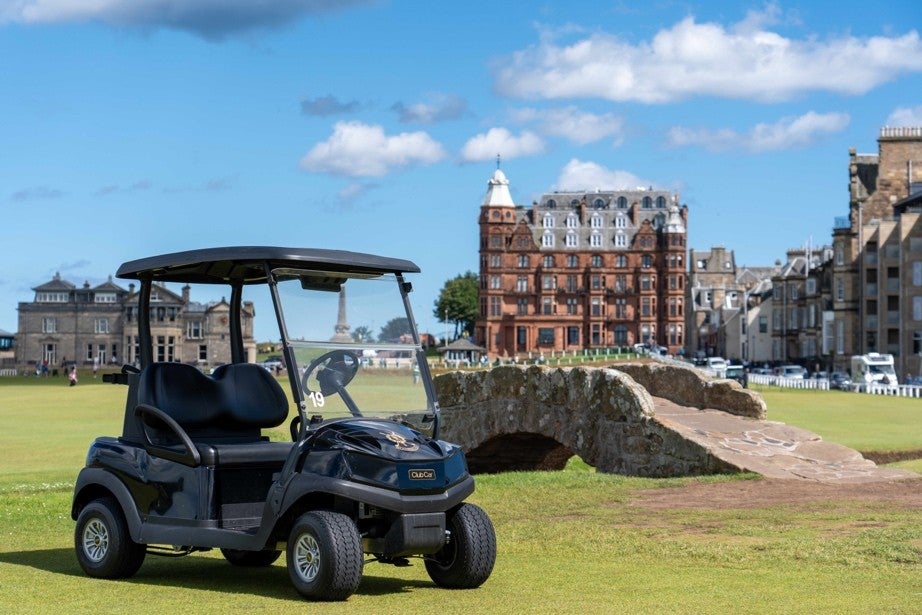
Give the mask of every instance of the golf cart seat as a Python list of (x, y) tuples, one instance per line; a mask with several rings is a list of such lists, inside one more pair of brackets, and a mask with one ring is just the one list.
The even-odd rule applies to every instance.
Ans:
[(284, 462), (292, 446), (291, 442), (271, 442), (261, 433), (261, 429), (279, 426), (288, 416), (288, 401), (279, 383), (263, 368), (254, 364), (228, 364), (215, 369), (212, 376), (205, 375), (196, 367), (180, 363), (159, 362), (150, 364), (139, 374), (138, 405), (135, 410), (147, 448), (156, 454), (194, 467), (198, 465), (219, 466)]

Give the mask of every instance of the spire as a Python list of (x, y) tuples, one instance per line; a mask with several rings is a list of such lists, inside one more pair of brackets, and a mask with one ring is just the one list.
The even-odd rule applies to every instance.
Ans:
[[(504, 173), (498, 167), (488, 182), (488, 189), (482, 204), (484, 206), (490, 206), (513, 207), (515, 206), (509, 191), (509, 182)], [(497, 165), (499, 165), (499, 157), (497, 157)]]
[(346, 318), (346, 300), (345, 287), (342, 285), (339, 295), (338, 314), (337, 323), (335, 327), (335, 334), (330, 341), (344, 343), (351, 343), (353, 339), (349, 332), (350, 327), (347, 323)]

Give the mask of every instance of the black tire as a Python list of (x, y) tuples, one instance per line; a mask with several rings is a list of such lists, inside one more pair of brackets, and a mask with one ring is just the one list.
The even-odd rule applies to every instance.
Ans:
[(221, 552), (227, 561), (233, 565), (243, 567), (265, 567), (274, 563), (281, 556), (281, 551), (275, 550), (253, 551), (248, 551), (232, 549), (221, 549)]
[(496, 540), (493, 526), (486, 512), (474, 504), (464, 503), (449, 516), (447, 527), (450, 533), (450, 540), (438, 553), (425, 558), (425, 567), (431, 579), (440, 587), (455, 589), (469, 589), (478, 587), (486, 581), (492, 572), (496, 557)]
[(146, 547), (131, 540), (124, 514), (116, 500), (110, 497), (104, 497), (92, 501), (83, 508), (78, 516), (74, 535), (77, 560), (84, 572), (91, 577), (111, 579), (126, 578), (135, 574), (143, 563), (146, 553)]
[(298, 592), (308, 598), (330, 601), (345, 600), (356, 591), (361, 580), (363, 567), (363, 556), (359, 532), (353, 520), (344, 514), (327, 511), (312, 511), (302, 515), (292, 527), (287, 544), (286, 560), (290, 578)]

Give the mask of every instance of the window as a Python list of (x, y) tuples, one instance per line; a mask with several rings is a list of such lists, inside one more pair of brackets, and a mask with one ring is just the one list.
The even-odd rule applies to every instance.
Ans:
[(593, 207), (597, 209), (602, 209), (606, 206), (605, 205), (604, 201), (600, 198), (598, 198), (593, 201)]
[(595, 254), (591, 256), (591, 266), (594, 268), (599, 268), (603, 267), (603, 259), (601, 255)]
[(566, 219), (566, 228), (573, 229), (578, 228), (579, 225), (577, 216), (574, 214), (569, 214)]
[(553, 345), (555, 337), (553, 328), (538, 328), (538, 345)]
[(35, 301), (38, 303), (68, 303), (69, 293), (65, 292), (37, 292)]
[(578, 257), (572, 254), (567, 256), (567, 267), (571, 268), (575, 268), (578, 267)]
[(912, 284), (915, 286), (922, 286), (922, 261), (914, 261), (912, 264)]
[(203, 362), (207, 361), (207, 345), (198, 345), (198, 359)]
[(573, 297), (566, 299), (566, 311), (567, 315), (578, 315), (578, 300)]
[(628, 344), (628, 333), (626, 325), (617, 325), (614, 329), (614, 344), (620, 346), (624, 346)]
[(622, 232), (618, 232), (615, 236), (614, 241), (616, 247), (627, 247), (627, 239), (626, 235)]
[(518, 276), (516, 284), (516, 292), (528, 292), (528, 280), (527, 276)]
[(602, 223), (603, 221), (601, 216), (597, 214), (593, 214), (590, 219), (590, 226), (595, 229), (602, 228)]
[(760, 315), (758, 318), (758, 331), (763, 334), (768, 332), (768, 319), (766, 315)]
[(499, 236), (490, 236), (490, 247), (495, 249), (496, 248), (503, 248), (503, 238)]
[(517, 315), (528, 315), (528, 298), (517, 298)]
[(579, 346), (579, 327), (573, 326), (567, 327), (567, 341), (569, 346)]
[(791, 300), (794, 301), (798, 299), (799, 297), (799, 289), (797, 285), (795, 284), (791, 284), (790, 287), (789, 295)]
[(640, 286), (642, 291), (646, 291), (651, 290), (650, 276), (646, 275), (640, 276)]
[(109, 321), (104, 318), (95, 318), (94, 329), (95, 333), (100, 334), (109, 334)]
[(501, 289), (501, 283), (502, 277), (498, 275), (491, 275), (490, 278), (490, 289), (497, 290)]
[(615, 257), (615, 266), (619, 268), (623, 268), (627, 267), (627, 258), (624, 254), (620, 254)]
[(542, 220), (542, 224), (543, 228), (549, 229), (550, 228), (554, 228), (555, 224), (555, 218), (549, 214), (545, 214)]
[(569, 231), (566, 236), (565, 243), (567, 247), (578, 247), (578, 238), (575, 232)]
[(642, 208), (644, 209), (648, 209), (652, 208), (652, 201), (651, 197), (647, 196), (645, 196), (642, 200)]
[(844, 250), (842, 245), (835, 245), (834, 251), (835, 265), (839, 266), (844, 265)]
[(628, 276), (621, 274), (614, 276), (614, 288), (616, 292), (625, 292), (628, 290), (627, 277)]
[(840, 277), (836, 279), (836, 301), (844, 301), (844, 279)]
[(116, 294), (113, 292), (99, 292), (94, 294), (94, 303), (116, 303)]
[(558, 206), (557, 205), (556, 201), (553, 199), (549, 199), (546, 203), (546, 207), (550, 209), (554, 209)]
[(626, 228), (626, 224), (627, 220), (626, 215), (619, 213), (616, 217), (614, 223), (615, 228), (622, 229)]
[(602, 238), (600, 234), (595, 230), (590, 236), (590, 247), (602, 247)]
[(651, 298), (647, 297), (641, 298), (641, 316), (647, 317), (651, 315)]
[(529, 268), (529, 259), (528, 255), (524, 254), (520, 254), (517, 259), (518, 267), (521, 268)]
[(683, 344), (683, 330), (681, 325), (669, 325), (667, 330), (668, 338), (668, 344), (672, 346), (681, 345)]
[(604, 306), (603, 306), (599, 297), (593, 297), (591, 300), (591, 315), (597, 317), (603, 315)]
[(922, 296), (916, 296), (912, 298), (912, 303), (913, 321), (922, 321)]
[(578, 284), (576, 275), (566, 275), (566, 291), (570, 293), (576, 292), (578, 288), (577, 284)]
[(554, 256), (552, 255), (545, 255), (543, 258), (543, 266), (546, 268), (551, 268), (555, 266), (554, 260)]
[(624, 298), (616, 298), (615, 301), (615, 317), (619, 319), (627, 319), (627, 300)]
[(592, 275), (590, 279), (591, 285), (592, 290), (601, 290), (604, 286), (604, 276)]
[(555, 290), (557, 287), (557, 280), (556, 276), (552, 275), (543, 275), (542, 278), (542, 289), (547, 290)]
[(805, 290), (807, 296), (812, 296), (816, 294), (816, 284), (817, 282), (815, 278), (810, 278), (806, 280), (806, 286)]
[(497, 254), (491, 254), (490, 257), (490, 266), (495, 268), (501, 267), (501, 255)]
[(622, 196), (618, 198), (617, 204), (619, 209), (626, 209), (628, 204), (627, 201), (626, 197)]
[(490, 297), (490, 316), (502, 316), (502, 299), (499, 297)]
[(641, 342), (645, 344), (651, 343), (656, 340), (654, 340), (655, 332), (655, 328), (651, 325), (641, 325)]
[(187, 322), (187, 330), (186, 334), (189, 339), (200, 339), (204, 338), (203, 333), (202, 321), (198, 320), (194, 320)]
[(548, 231), (545, 231), (542, 236), (542, 247), (554, 247), (555, 244), (554, 235)]
[(524, 348), (527, 344), (527, 331), (526, 327), (521, 327), (517, 327), (517, 342), (518, 346)]
[(52, 317), (47, 317), (42, 319), (42, 333), (57, 333), (56, 323), (56, 319)]
[(593, 324), (591, 327), (591, 344), (595, 346), (601, 345), (601, 325), (597, 324)]
[(666, 200), (663, 196), (659, 196), (656, 200), (656, 207), (661, 209), (666, 207)]

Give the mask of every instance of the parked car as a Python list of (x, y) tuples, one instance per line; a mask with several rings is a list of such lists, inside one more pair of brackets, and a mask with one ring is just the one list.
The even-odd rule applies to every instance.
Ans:
[(731, 364), (726, 366), (725, 378), (735, 380), (743, 386), (747, 385), (744, 365), (735, 364)]
[(807, 375), (806, 369), (798, 365), (785, 365), (780, 368), (779, 375), (783, 377), (804, 379)]
[(851, 380), (847, 372), (837, 371), (831, 374), (830, 379), (830, 388), (841, 390), (849, 390), (851, 387)]

